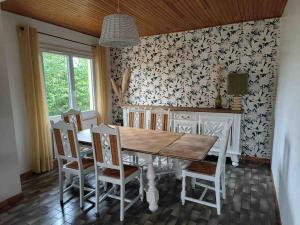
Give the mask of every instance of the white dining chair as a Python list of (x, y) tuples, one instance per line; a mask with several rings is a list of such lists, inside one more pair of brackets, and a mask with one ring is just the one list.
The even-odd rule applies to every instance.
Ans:
[(165, 109), (158, 107), (159, 108), (150, 109), (149, 112), (150, 116), (149, 121), (149, 128), (153, 130), (168, 131), (170, 131), (170, 109), (165, 110)]
[(146, 112), (144, 108), (136, 107), (131, 107), (127, 108), (127, 113), (128, 117), (127, 120), (128, 122), (127, 127), (138, 128), (142, 128), (142, 129), (146, 128)]
[[(149, 110), (149, 120), (148, 125), (149, 123), (149, 129), (154, 130), (165, 131), (169, 131), (171, 130), (170, 121), (170, 109), (166, 110), (160, 107), (152, 109)], [(159, 177), (165, 174), (176, 173), (176, 169), (175, 171), (170, 164), (170, 159), (167, 157), (157, 156), (158, 161), (156, 174)]]
[[(232, 122), (231, 120), (228, 120), (222, 132), (224, 134), (224, 138), (221, 145), (222, 147), (219, 154), (217, 163), (210, 162), (206, 161), (201, 161), (193, 162), (187, 167), (182, 171), (182, 186), (181, 199), (183, 206), (186, 200), (197, 203), (212, 207), (217, 208), (217, 214), (220, 215), (221, 211), (221, 200), (220, 196), (221, 192), (224, 200), (226, 197), (225, 171), (226, 161), (226, 153), (228, 146), (229, 135)], [(201, 195), (199, 199), (194, 198), (186, 196), (186, 178), (189, 177), (194, 178), (194, 185), (204, 187), (204, 190)], [(216, 202), (214, 203), (204, 200), (205, 195), (209, 189), (215, 191)], [(213, 182), (215, 186), (210, 186), (206, 184), (199, 182), (199, 180), (203, 180)], [(222, 186), (222, 188), (219, 187)]]
[[(61, 115), (61, 119), (66, 123), (74, 123), (77, 132), (82, 130), (83, 128), (82, 124), (82, 120), (81, 111), (73, 109), (69, 109), (68, 111), (62, 113)], [(91, 154), (92, 154), (92, 150), (89, 146), (81, 144), (80, 145), (80, 151), (82, 156), (87, 156)]]
[[(79, 188), (80, 196), (80, 207), (83, 208), (84, 199), (88, 198), (95, 193), (94, 189), (89, 188), (84, 186), (84, 176), (90, 172), (94, 170), (94, 162), (92, 158), (83, 157), (80, 153), (80, 146), (77, 139), (77, 134), (74, 123), (66, 123), (62, 121), (55, 122), (51, 121), (52, 132), (54, 139), (54, 143), (56, 155), (58, 162), (59, 178), (59, 182), (60, 202), (63, 203), (63, 194), (69, 190), (73, 187)], [(66, 176), (70, 175), (71, 177), (76, 176), (79, 178), (79, 186), (73, 181), (68, 187), (64, 188), (65, 175)], [(89, 191), (85, 196), (84, 191)]]
[[(174, 120), (173, 125), (173, 132), (180, 133), (193, 134), (197, 134), (198, 127), (198, 123), (197, 123), (193, 120), (189, 120), (186, 119), (182, 120)], [(173, 159), (174, 163), (174, 165), (176, 172), (176, 176), (178, 180), (182, 179), (182, 170), (191, 163), (189, 162), (191, 161), (185, 160)]]
[[(96, 183), (96, 215), (99, 216), (99, 203), (108, 197), (120, 200), (120, 221), (124, 221), (124, 214), (126, 210), (130, 207), (139, 199), (143, 200), (143, 172), (141, 167), (134, 166), (128, 165), (123, 164), (119, 128), (117, 127), (111, 127), (102, 123), (101, 125), (91, 128), (92, 141), (93, 147)], [(132, 199), (125, 198), (125, 185), (136, 178), (139, 179), (139, 195)], [(99, 190), (100, 182), (110, 183), (114, 185), (101, 196)], [(120, 186), (120, 196), (116, 196), (116, 190), (117, 186)], [(125, 207), (125, 202), (129, 204)]]
[[(128, 107), (126, 111), (127, 118), (126, 119), (125, 124), (124, 122), (125, 127), (137, 128), (144, 129), (146, 128), (146, 111), (144, 108), (136, 107)], [(145, 163), (143, 162), (140, 164), (138, 156), (133, 152), (129, 151), (125, 151), (123, 156), (125, 161), (128, 162), (133, 165), (141, 165)], [(129, 156), (132, 159), (128, 159)]]
[(82, 124), (81, 111), (73, 109), (69, 109), (68, 111), (61, 113), (61, 118), (64, 122), (69, 123), (74, 123), (76, 128), (77, 132), (82, 130)]
[[(228, 121), (232, 121), (233, 120), (229, 117), (226, 118), (225, 116), (221, 117), (207, 115), (205, 116), (200, 116), (199, 119), (199, 134), (205, 135), (216, 136), (218, 137), (218, 139), (214, 146), (212, 148), (209, 153), (209, 155), (215, 155), (217, 156), (222, 148), (222, 144), (224, 141), (225, 135), (223, 131)], [(233, 129), (231, 127), (230, 132), (229, 141), (229, 145), (231, 145), (232, 134), (231, 130)]]

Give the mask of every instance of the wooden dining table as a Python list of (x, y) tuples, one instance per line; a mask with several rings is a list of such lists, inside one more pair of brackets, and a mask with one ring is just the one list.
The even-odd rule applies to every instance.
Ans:
[[(155, 180), (156, 176), (153, 163), (153, 156), (160, 156), (176, 158), (182, 160), (196, 161), (203, 160), (217, 140), (217, 137), (191, 134), (187, 134), (170, 132), (136, 128), (132, 128), (119, 126), (121, 143), (121, 146), (123, 150), (134, 152), (139, 158), (143, 158), (147, 164), (147, 175), (148, 187), (146, 191), (146, 198), (149, 205), (149, 210), (153, 212), (158, 209), (159, 192), (158, 191)], [(78, 141), (83, 144), (88, 145), (92, 145), (90, 129), (86, 129), (78, 132)]]

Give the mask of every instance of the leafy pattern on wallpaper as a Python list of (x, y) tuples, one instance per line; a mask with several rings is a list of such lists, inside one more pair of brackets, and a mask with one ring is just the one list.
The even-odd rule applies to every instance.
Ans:
[[(249, 94), (243, 97), (243, 108), (245, 112), (242, 121), (242, 150), (244, 154), (266, 158), (270, 158), (272, 145), (272, 135), (273, 129), (272, 118), (277, 70), (277, 55), (280, 32), (279, 28), (280, 20), (276, 18), (266, 20), (254, 21), (176, 33), (152, 36), (142, 38), (140, 45), (131, 48), (119, 49), (111, 49), (112, 78), (120, 82), (120, 77), (127, 65), (131, 67), (132, 75), (125, 101), (132, 104), (142, 104), (165, 105), (193, 107), (214, 107), (214, 100), (217, 94), (215, 83), (216, 79), (215, 66), (218, 62), (225, 66), (225, 78), (228, 73), (233, 71), (249, 73)], [(224, 106), (228, 106), (229, 99), (226, 95), (226, 82), (221, 90)], [(113, 114), (115, 119), (118, 109), (116, 102), (116, 97), (113, 93)]]

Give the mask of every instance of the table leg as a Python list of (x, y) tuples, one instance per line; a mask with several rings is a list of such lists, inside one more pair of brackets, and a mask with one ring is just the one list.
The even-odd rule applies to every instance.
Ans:
[(239, 166), (239, 159), (237, 155), (233, 155), (232, 157), (231, 155), (232, 165), (235, 167)]
[(147, 160), (147, 166), (148, 164), (147, 172), (148, 188), (146, 192), (146, 197), (147, 201), (149, 204), (149, 210), (153, 212), (157, 210), (158, 208), (157, 201), (158, 203), (159, 198), (159, 194), (157, 189), (155, 185), (156, 185), (155, 178), (155, 173), (153, 165), (153, 159), (151, 155), (150, 155)]
[(175, 172), (176, 170), (176, 178), (179, 180), (183, 179), (182, 178), (182, 164), (180, 160), (176, 159), (173, 160), (175, 160), (174, 167), (173, 165)]

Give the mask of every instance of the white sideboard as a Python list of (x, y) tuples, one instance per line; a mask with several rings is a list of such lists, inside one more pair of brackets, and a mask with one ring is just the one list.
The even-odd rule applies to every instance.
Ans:
[[(240, 134), (242, 111), (233, 111), (229, 109), (213, 109), (191, 108), (170, 107), (170, 130), (175, 132), (186, 133), (203, 134), (208, 133), (211, 135), (219, 136), (218, 134), (222, 132), (223, 125), (225, 121), (231, 120), (232, 124), (227, 156), (231, 158), (233, 166), (238, 166), (241, 153), (240, 138)], [(138, 107), (136, 106), (123, 106), (123, 119), (124, 125), (128, 124), (128, 107)], [(150, 110), (151, 106), (139, 106), (146, 109), (146, 128), (148, 128), (149, 121), (150, 117)], [(218, 141), (214, 146), (209, 153), (211, 155), (218, 155)]]

